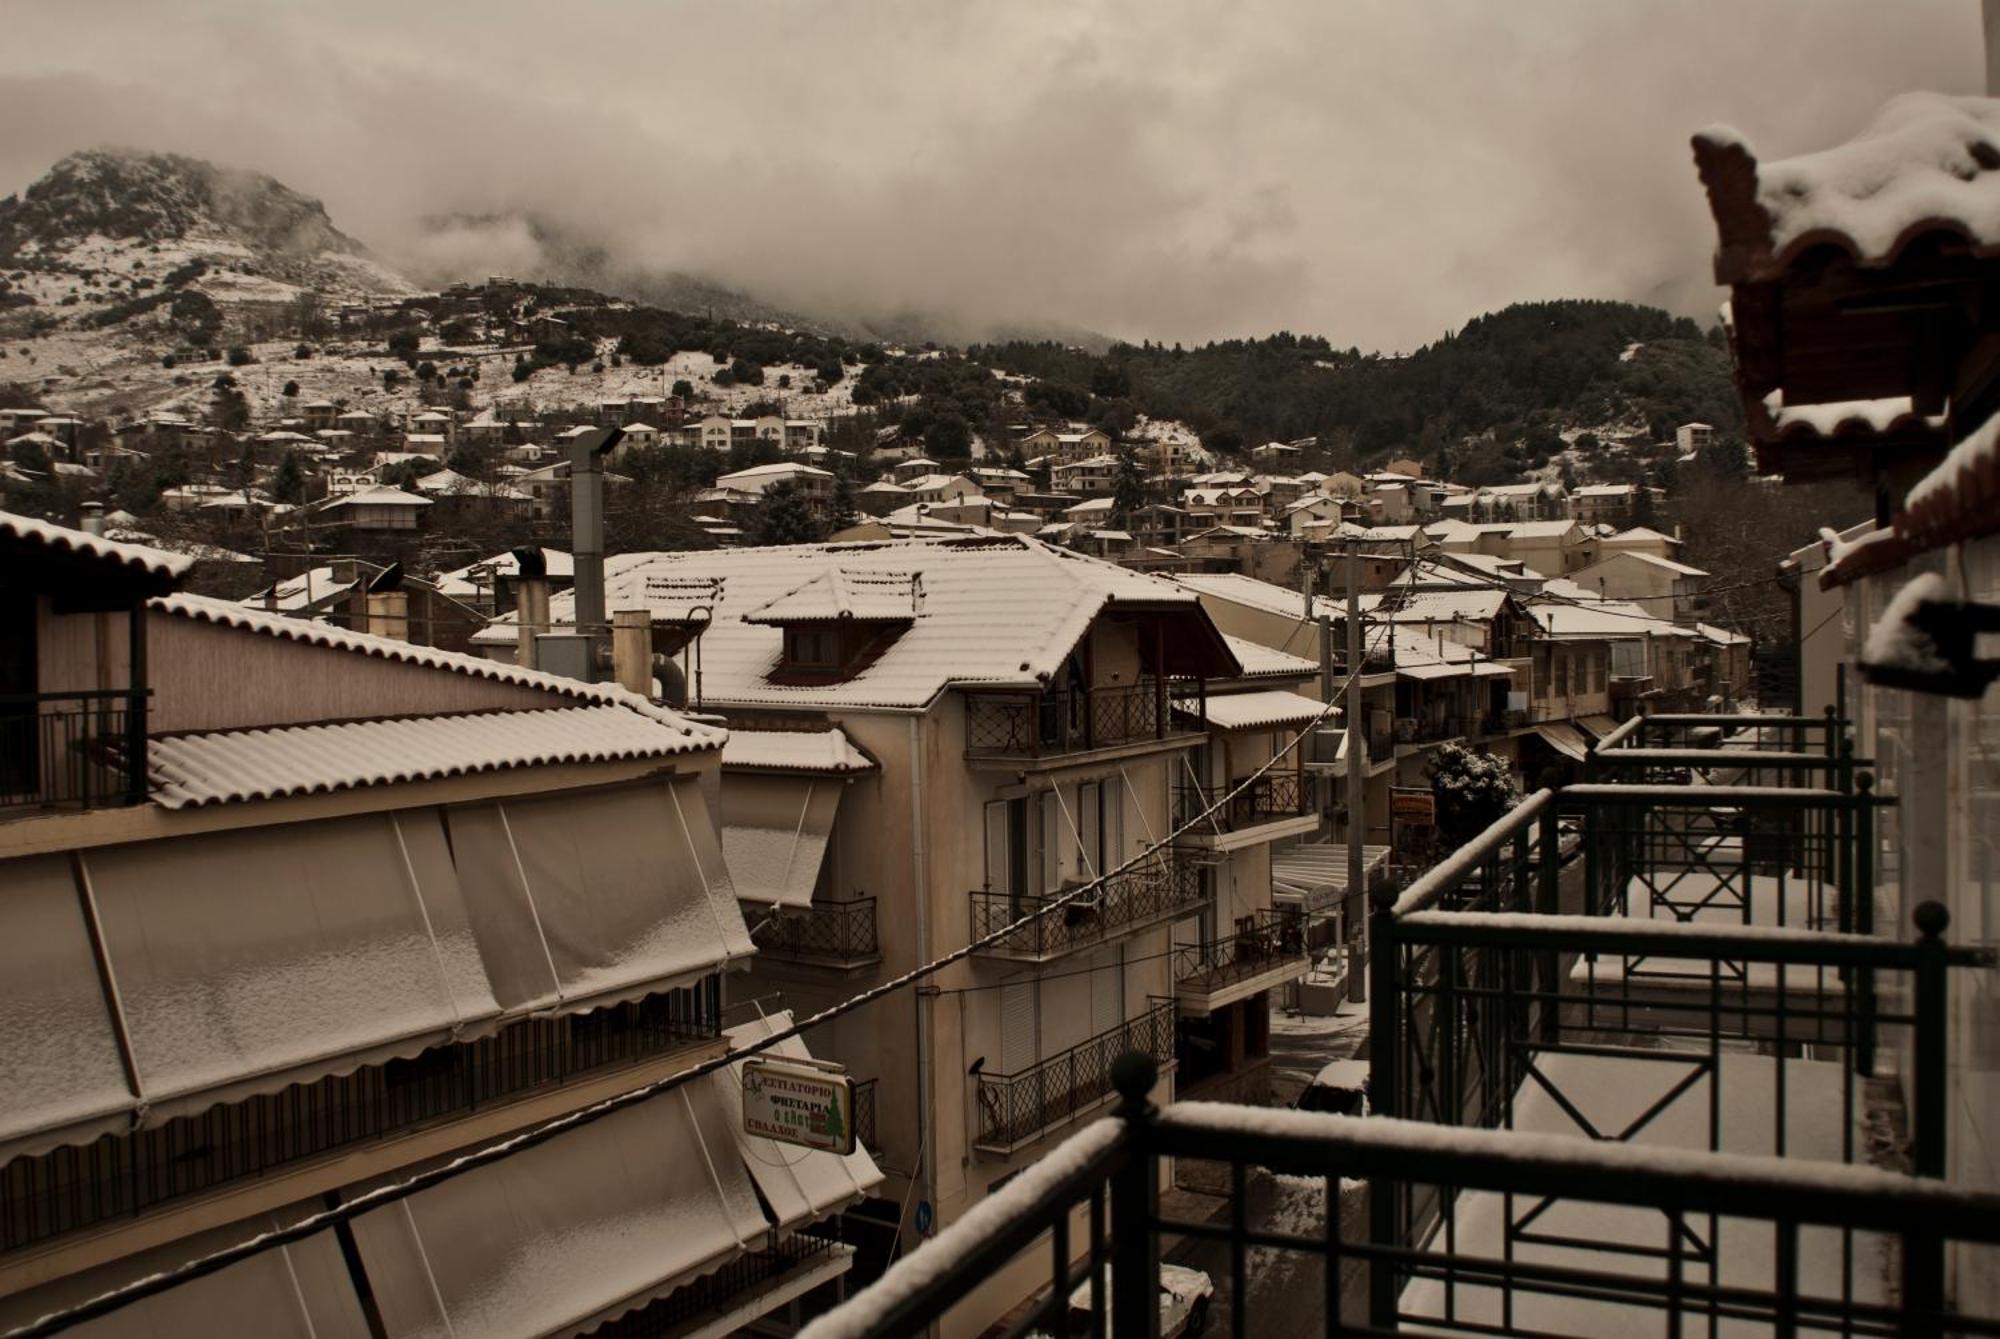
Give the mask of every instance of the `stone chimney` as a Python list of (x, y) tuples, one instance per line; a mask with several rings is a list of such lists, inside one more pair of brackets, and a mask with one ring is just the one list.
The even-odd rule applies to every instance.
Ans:
[(394, 590), (383, 592), (371, 592), (366, 597), (367, 631), (374, 635), (399, 640), (409, 641), (409, 597), (406, 591)]

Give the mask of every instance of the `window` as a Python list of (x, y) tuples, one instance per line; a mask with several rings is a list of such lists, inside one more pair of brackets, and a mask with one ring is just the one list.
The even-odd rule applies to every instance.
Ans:
[(831, 629), (786, 629), (785, 638), (785, 659), (791, 667), (810, 670), (831, 671), (839, 668), (836, 635)]

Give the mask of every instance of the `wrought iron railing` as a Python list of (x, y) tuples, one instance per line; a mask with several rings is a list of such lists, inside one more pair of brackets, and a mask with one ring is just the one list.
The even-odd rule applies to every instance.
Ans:
[(856, 1142), (860, 1147), (873, 1151), (878, 1150), (877, 1097), (879, 1081), (876, 1077), (854, 1083), (853, 1088), (853, 1117)]
[(1170, 1004), (1159, 1004), (1136, 1017), (1012, 1075), (981, 1072), (976, 1079), (977, 1130), (976, 1147), (993, 1152), (1007, 1153), (1097, 1108), (1113, 1095), (1112, 1063), (1121, 1055), (1138, 1050), (1163, 1067), (1173, 1060), (1175, 1040), (1175, 1008)]
[[(1147, 1101), (1157, 1070), (1146, 1056), (1124, 1056), (1114, 1068), (1118, 1107), (1010, 1182), (983, 1205), (979, 1231), (947, 1254), (916, 1253), (801, 1333), (801, 1339), (905, 1339), (941, 1323), (975, 1331), (984, 1282), (1032, 1259), (1048, 1282), (1000, 1334), (1008, 1339), (1034, 1331), (1152, 1339), (1160, 1333), (1162, 1238), (1212, 1244), (1221, 1272), (1209, 1332), (1247, 1338), (1267, 1333), (1535, 1335), (1596, 1339), (1608, 1333), (1833, 1333), (1870, 1336), (2000, 1335), (1989, 1293), (1946, 1291), (1948, 1256), (1979, 1260), (2000, 1245), (2000, 1195), (1861, 1167), (1804, 1168), (1780, 1159), (1626, 1147), (1573, 1137), (1531, 1140), (1503, 1131), (1458, 1130), (1448, 1142), (1419, 1122), (1183, 1102), (1157, 1110)], [(1658, 1245), (1650, 1256), (1502, 1252), (1457, 1220), (1422, 1238), (1399, 1237), (1349, 1205), (1391, 1199), (1413, 1187), (1455, 1204), (1558, 1194), (1652, 1228)], [(1226, 1208), (1202, 1219), (1167, 1214), (1160, 1198), (1165, 1159), (1205, 1159), (1225, 1166)], [(1726, 1222), (1739, 1248), (1719, 1285), (1690, 1265), (1695, 1223)], [(1284, 1176), (1297, 1212), (1253, 1228), (1251, 1171)], [(1872, 1249), (1843, 1256), (1824, 1249), (1827, 1234), (1867, 1241)], [(1886, 1290), (1870, 1287), (1885, 1263), (1893, 1275)]]
[(588, 1073), (654, 1059), (718, 1037), (721, 995), (716, 977), (698, 985), (574, 1016), (520, 1019), (477, 1041), (443, 1047), (169, 1120), (161, 1125), (13, 1160), (0, 1169), (0, 1251), (8, 1251), (267, 1174), (297, 1163), (480, 1109)]
[[(1200, 819), (1200, 830), (1235, 831), (1285, 819), (1315, 814), (1320, 810), (1317, 775), (1273, 769), (1239, 791), (1240, 781), (1231, 781), (1227, 786), (1211, 787), (1184, 781), (1175, 786), (1175, 827), (1181, 827)], [(1228, 801), (1212, 813), (1207, 812), (1226, 796)]]
[(0, 695), (0, 812), (24, 808), (87, 808), (143, 803), (148, 792), (146, 734), (148, 689)]
[(844, 901), (812, 902), (807, 907), (783, 910), (757, 937), (760, 952), (771, 956), (844, 965), (871, 961), (879, 957), (876, 898), (868, 897)]
[(1178, 946), (1173, 953), (1173, 977), (1177, 991), (1212, 992), (1233, 983), (1292, 964), (1302, 973), (1311, 963), (1306, 949), (1304, 921), (1299, 915), (1275, 910), (1258, 911), (1236, 934), (1204, 944)]
[(1024, 917), (1035, 917), (980, 951), (991, 956), (1045, 958), (1076, 951), (1200, 906), (1203, 894), (1198, 869), (1176, 860), (1155, 858), (1107, 878), (1095, 890), (1062, 907), (1049, 909), (1062, 893), (1040, 896), (975, 889), (971, 894), (971, 937), (979, 939), (1003, 930)]
[(1134, 684), (1038, 693), (968, 692), (965, 696), (968, 754), (976, 756), (1028, 757), (1064, 754), (1157, 739), (1205, 728), (1198, 718), (1192, 724), (1176, 719), (1174, 701), (1189, 697), (1186, 686), (1147, 679)]

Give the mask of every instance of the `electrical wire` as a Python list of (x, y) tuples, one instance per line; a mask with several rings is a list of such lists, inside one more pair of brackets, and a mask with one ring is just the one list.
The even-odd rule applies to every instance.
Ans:
[(1360, 666), (1353, 666), (1338, 694), (1266, 761), (1202, 811), (1111, 870), (1061, 894), (1015, 920), (945, 954), (750, 1043), (643, 1086), (616, 1095), (407, 1178), (371, 1189), (299, 1220), (140, 1279), (42, 1317), (9, 1333), (6, 1339), (37, 1339), (115, 1312), (144, 1299), (307, 1237), (505, 1158), (716, 1073), (873, 1002), (896, 993), (1009, 938), (1045, 916), (1065, 910), (1118, 876), (1141, 866), (1186, 833), (1206, 822), (1288, 757), (1333, 714), (1361, 679)]

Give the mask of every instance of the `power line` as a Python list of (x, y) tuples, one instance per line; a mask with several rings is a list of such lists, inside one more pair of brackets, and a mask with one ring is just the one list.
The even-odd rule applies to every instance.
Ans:
[(36, 1339), (115, 1312), (144, 1299), (214, 1273), (274, 1248), (285, 1246), (582, 1127), (706, 1077), (923, 980), (1002, 941), (1047, 915), (1063, 910), (1116, 877), (1143, 864), (1179, 838), (1209, 820), (1291, 754), (1330, 717), (1360, 677), (1359, 667), (1353, 667), (1342, 690), (1260, 767), (1217, 798), (1212, 805), (1114, 868), (1056, 897), (1010, 923), (911, 970), (743, 1046), (646, 1085), (626, 1091), (403, 1180), (375, 1188), (295, 1222), (116, 1288), (79, 1304), (51, 1313), (9, 1333), (8, 1339)]

